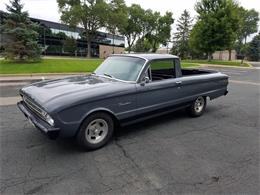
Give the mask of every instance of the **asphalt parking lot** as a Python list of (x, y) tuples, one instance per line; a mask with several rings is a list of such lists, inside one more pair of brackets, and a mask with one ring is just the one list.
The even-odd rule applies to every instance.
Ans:
[[(260, 105), (260, 69), (218, 68), (230, 76), (229, 95), (220, 98), (208, 103), (207, 111), (201, 118), (189, 118), (184, 112), (180, 111), (118, 130), (113, 140), (106, 146), (99, 150), (91, 152), (83, 152), (71, 139), (51, 141), (29, 124), (15, 105), (0, 106), (0, 113), (1, 125), (0, 130), (1, 152), (0, 158), (1, 172), (0, 180), (1, 184), (1, 194), (67, 194), (86, 193), (95, 194), (99, 193), (116, 194), (134, 194), (138, 193), (155, 194), (260, 194), (260, 165), (259, 161), (260, 151), (260, 135), (259, 131)], [(2, 86), (0, 96), (4, 98), (17, 96), (17, 91), (22, 85)]]

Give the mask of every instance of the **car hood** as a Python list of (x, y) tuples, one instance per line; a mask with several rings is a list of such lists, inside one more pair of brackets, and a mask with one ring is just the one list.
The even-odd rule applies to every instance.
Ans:
[(24, 94), (43, 107), (47, 105), (52, 105), (49, 103), (53, 102), (59, 103), (72, 103), (76, 101), (88, 98), (102, 95), (102, 93), (106, 93), (111, 92), (114, 87), (112, 88), (109, 86), (114, 85), (122, 84), (124, 83), (113, 79), (97, 76), (91, 75), (89, 76), (80, 76), (70, 77), (62, 79), (53, 80), (38, 82), (25, 87), (21, 90), (21, 94)]

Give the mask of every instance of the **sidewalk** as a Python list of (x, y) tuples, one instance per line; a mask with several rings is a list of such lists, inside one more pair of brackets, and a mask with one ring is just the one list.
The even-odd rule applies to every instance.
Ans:
[(0, 83), (13, 82), (17, 83), (18, 82), (25, 82), (36, 81), (45, 80), (54, 79), (63, 78), (71, 76), (84, 75), (83, 73), (71, 73), (65, 74), (67, 73), (59, 74), (47, 74), (41, 73), (43, 74), (33, 74), (9, 75), (0, 75)]
[(250, 64), (249, 63), (250, 66), (249, 67), (243, 66), (236, 66), (224, 65), (210, 64), (200, 64), (199, 63), (200, 67), (204, 68), (202, 67), (212, 67), (227, 68), (231, 68), (246, 69), (255, 69), (255, 67), (254, 67)]

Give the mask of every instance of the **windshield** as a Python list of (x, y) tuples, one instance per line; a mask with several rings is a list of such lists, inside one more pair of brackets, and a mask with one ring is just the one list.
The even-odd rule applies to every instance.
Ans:
[(109, 57), (93, 72), (97, 75), (104, 75), (109, 77), (118, 79), (126, 81), (136, 81), (137, 77), (143, 66), (146, 60), (142, 59), (133, 57), (117, 56), (111, 56), (113, 57)]

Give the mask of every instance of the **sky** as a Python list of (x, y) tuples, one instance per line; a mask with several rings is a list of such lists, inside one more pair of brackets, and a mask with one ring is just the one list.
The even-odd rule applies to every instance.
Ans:
[[(192, 17), (196, 17), (196, 13), (194, 9), (194, 6), (197, 0), (125, 0), (126, 4), (130, 5), (134, 3), (136, 4), (140, 4), (143, 8), (161, 12), (162, 15), (167, 11), (171, 11), (175, 20), (175, 24), (177, 20), (180, 16), (184, 9), (186, 9), (190, 12)], [(24, 5), (24, 10), (28, 11), (31, 18), (32, 17), (56, 22), (60, 22), (60, 16), (56, 0), (20, 0)], [(252, 9), (253, 8), (260, 13), (260, 0), (237, 0), (242, 6), (248, 9)], [(9, 3), (9, 0), (0, 0), (0, 10), (6, 11), (5, 4)], [(172, 27), (174, 32), (175, 25)], [(260, 30), (260, 24), (259, 27)]]

